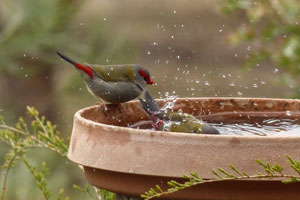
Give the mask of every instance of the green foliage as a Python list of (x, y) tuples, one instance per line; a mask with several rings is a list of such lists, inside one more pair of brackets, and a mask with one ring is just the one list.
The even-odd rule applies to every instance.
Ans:
[[(9, 171), (20, 161), (22, 161), (32, 175), (45, 200), (53, 199), (48, 186), (46, 178), (48, 176), (49, 172), (45, 162), (42, 163), (40, 172), (35, 166), (33, 166), (26, 157), (26, 154), (29, 150), (37, 148), (44, 148), (55, 152), (67, 159), (68, 145), (56, 129), (56, 125), (53, 125), (50, 121), (46, 120), (44, 116), (40, 117), (38, 111), (32, 107), (27, 107), (28, 116), (30, 116), (32, 120), (29, 126), (21, 116), (15, 126), (16, 127), (8, 126), (5, 122), (3, 116), (0, 116), (0, 140), (6, 143), (10, 146), (10, 150), (5, 154), (4, 162), (1, 166), (4, 175), (0, 200), (4, 200), (6, 191), (6, 187)], [(92, 187), (94, 191), (90, 191), (90, 186), (86, 186), (86, 190), (80, 190), (88, 195), (87, 196), (99, 199), (100, 196), (104, 200), (112, 200), (115, 194)], [(69, 199), (63, 197), (64, 189), (59, 190), (56, 200)], [(80, 188), (78, 185), (74, 188)]]
[(119, 34), (112, 36), (108, 27), (104, 28), (103, 21), (99, 21), (99, 16), (95, 19), (91, 17), (82, 27), (78, 14), (85, 2), (74, 0), (41, 0), (37, 1), (33, 0), (4, 0), (0, 2), (0, 53), (1, 57), (0, 70), (3, 70), (15, 76), (20, 76), (24, 77), (24, 74), (31, 76), (35, 75), (41, 71), (44, 71), (55, 65), (59, 60), (54, 51), (66, 49), (70, 52), (74, 52), (79, 56), (85, 56), (88, 61), (93, 63), (100, 62), (104, 63), (106, 59), (109, 59), (114, 56), (127, 58), (133, 55), (124, 53), (124, 45), (128, 49), (127, 41), (127, 37), (129, 33), (121, 32)]
[(42, 192), (45, 199), (49, 199), (50, 197), (50, 192), (47, 185), (46, 179), (45, 179), (49, 172), (44, 161), (42, 164), (42, 172), (37, 172), (35, 167), (31, 165), (25, 157), (26, 156), (23, 156), (23, 160), (28, 169), (35, 179), (38, 187), (39, 187)]
[(300, 182), (300, 162), (291, 158), (289, 155), (286, 156), (291, 168), (299, 174), (296, 176), (292, 175), (283, 173), (283, 167), (278, 164), (271, 165), (270, 163), (259, 160), (255, 161), (262, 167), (263, 171), (251, 176), (239, 170), (233, 165), (229, 165), (231, 171), (227, 171), (223, 168), (219, 168), (216, 170), (212, 170), (212, 174), (217, 178), (213, 179), (203, 179), (199, 177), (197, 173), (190, 173), (190, 175), (185, 175), (182, 177), (188, 180), (184, 183), (180, 183), (176, 181), (172, 180), (168, 182), (169, 188), (166, 190), (162, 190), (160, 186), (156, 184), (155, 188), (149, 188), (151, 189), (140, 196), (147, 200), (160, 197), (161, 196), (170, 194), (178, 191), (184, 189), (197, 185), (211, 182), (215, 182), (233, 180), (258, 179), (258, 178), (262, 179), (283, 178), (282, 183), (287, 183)]
[[(25, 73), (19, 69), (27, 64), (34, 63), (36, 58), (46, 66), (52, 62), (47, 53), (48, 52), (61, 47), (65, 44), (70, 44), (71, 39), (67, 32), (71, 34), (69, 24), (79, 9), (81, 1), (69, 0), (55, 0), (51, 1), (43, 0), (38, 1), (32, 0), (26, 0), (22, 1), (14, 0), (5, 0), (0, 2), (1, 17), (5, 20), (0, 21), (2, 26), (0, 41), (1, 63), (0, 69), (3, 69), (15, 75), (20, 74), (20, 72)], [(31, 68), (23, 68), (30, 74), (37, 73)]]
[(250, 52), (246, 63), (246, 67), (254, 67), (258, 64), (264, 61), (270, 61), (285, 70), (289, 74), (291, 75), (290, 78), (295, 79), (300, 76), (300, 30), (298, 21), (300, 16), (300, 5), (298, 0), (260, 0), (256, 1), (246, 0), (227, 0), (225, 1), (220, 1), (222, 5), (222, 9), (225, 13), (234, 14), (242, 11), (246, 13), (248, 23), (241, 25), (236, 31), (231, 34), (229, 38), (232, 44), (236, 45), (246, 41), (252, 45), (254, 50)]

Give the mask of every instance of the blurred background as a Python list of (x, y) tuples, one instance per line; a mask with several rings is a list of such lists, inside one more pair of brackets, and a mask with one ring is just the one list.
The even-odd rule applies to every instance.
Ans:
[[(59, 0), (1, 0), (0, 5), (0, 111), (8, 122), (14, 123), (20, 115), (24, 115), (26, 105), (34, 106), (44, 115), (58, 125), (60, 131), (67, 139), (71, 134), (73, 115), (78, 109), (95, 104), (99, 101), (89, 94), (80, 76), (71, 66), (60, 59), (54, 52), (58, 50), (81, 63), (117, 64), (136, 63), (148, 69), (157, 85), (147, 87), (156, 98), (164, 98), (169, 96), (188, 97), (254, 97), (295, 98), (299, 96), (300, 48), (300, 34), (299, 23), (300, 7), (297, 0), (285, 1), (218, 0), (176, 0), (172, 1), (162, 0), (145, 1), (133, 0), (118, 1), (104, 0), (99, 1)], [(43, 159), (50, 167), (49, 186), (55, 195), (62, 186), (71, 199), (87, 199), (79, 192), (71, 188), (73, 183), (84, 185), (85, 181), (82, 173), (74, 164), (62, 159), (54, 153), (42, 150), (30, 152), (32, 162), (39, 165)], [(36, 187), (32, 176), (23, 165), (17, 165), (9, 175), (7, 199), (41, 199), (40, 191)], [(8, 148), (1, 142), (0, 148), (1, 162)]]

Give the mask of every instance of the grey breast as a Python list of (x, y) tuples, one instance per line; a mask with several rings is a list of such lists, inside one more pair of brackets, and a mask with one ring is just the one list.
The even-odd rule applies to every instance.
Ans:
[(101, 80), (98, 80), (88, 84), (88, 85), (95, 95), (99, 97), (108, 102), (115, 103), (119, 103), (129, 101), (136, 98), (141, 94), (142, 90), (139, 88), (134, 84), (130, 82), (106, 82), (100, 79)]

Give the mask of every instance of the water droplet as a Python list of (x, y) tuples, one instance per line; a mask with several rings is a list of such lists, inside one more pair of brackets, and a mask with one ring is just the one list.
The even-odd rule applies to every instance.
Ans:
[(273, 70), (273, 73), (277, 73), (279, 70), (280, 69), (276, 68)]
[(160, 109), (163, 111), (172, 110), (174, 106), (175, 103), (172, 101), (173, 102), (168, 102)]

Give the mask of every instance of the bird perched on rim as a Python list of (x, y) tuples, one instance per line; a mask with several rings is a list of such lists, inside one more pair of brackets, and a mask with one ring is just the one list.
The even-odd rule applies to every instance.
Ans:
[(220, 134), (217, 129), (209, 125), (203, 121), (198, 119), (191, 114), (176, 112), (160, 109), (158, 105), (148, 91), (145, 91), (145, 100), (138, 98), (141, 104), (143, 109), (150, 118), (152, 122), (152, 125), (155, 130), (175, 132), (195, 133), (200, 134)]
[(107, 102), (115, 104), (129, 101), (138, 97), (143, 91), (147, 85), (154, 85), (153, 81), (150, 77), (150, 73), (144, 68), (140, 66), (135, 64), (113, 65), (84, 64), (76, 62), (59, 52), (57, 53), (60, 57), (74, 66), (83, 78), (86, 84), (89, 91), (96, 96)]

